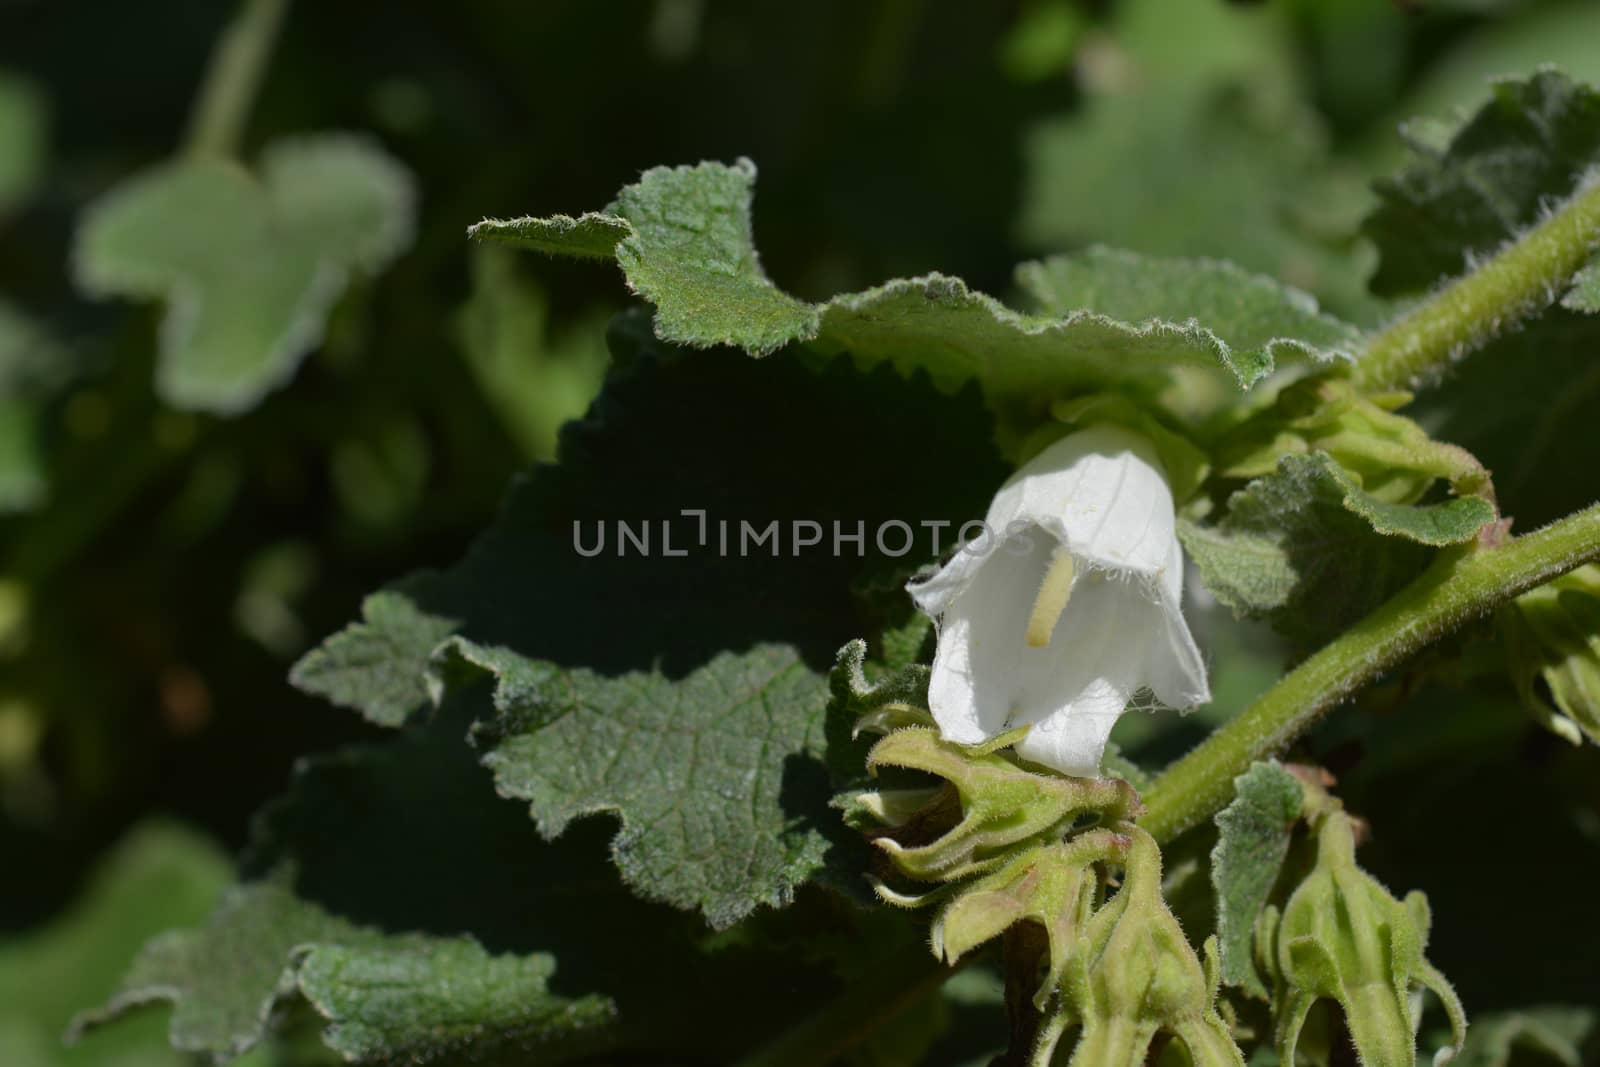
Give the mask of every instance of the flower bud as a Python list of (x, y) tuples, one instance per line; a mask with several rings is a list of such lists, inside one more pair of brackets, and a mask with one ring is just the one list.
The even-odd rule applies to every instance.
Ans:
[[(1099, 812), (1109, 818), (1129, 818), (1139, 805), (1132, 787), (1118, 779), (1077, 779), (1028, 772), (998, 753), (970, 749), (942, 739), (934, 728), (913, 727), (897, 730), (880, 739), (868, 753), (867, 766), (872, 772), (885, 765), (923, 771), (942, 777), (954, 788), (960, 819), (929, 843), (907, 846), (888, 834), (875, 838), (875, 844), (889, 855), (895, 867), (906, 876), (924, 881), (952, 881), (1002, 865), (1021, 846), (1061, 839), (1082, 812)], [(936, 796), (930, 804), (950, 807), (947, 797)]]
[(1094, 903), (1099, 880), (1093, 864), (1125, 856), (1131, 839), (1110, 829), (1092, 830), (1069, 841), (1034, 847), (967, 887), (946, 906), (933, 925), (931, 936), (934, 953), (952, 964), (968, 951), (999, 935), (1018, 922), (1032, 921), (1044, 930), (1048, 943), (1049, 967), (1035, 999), (1035, 1006), (1042, 1010), (1083, 933)]
[(1364, 492), (1390, 503), (1412, 504), (1422, 497), (1436, 479), (1444, 478), (1458, 494), (1479, 492), (1488, 486), (1488, 473), (1477, 459), (1463, 448), (1432, 440), (1417, 423), (1393, 411), (1411, 399), (1405, 392), (1365, 396), (1347, 381), (1336, 377), (1311, 377), (1284, 387), (1273, 406), (1241, 424), (1218, 446), (1218, 469), (1225, 478), (1253, 478), (1273, 472), (1284, 454), (1324, 451), (1358, 479)]
[[(1524, 594), (1498, 612), (1513, 679), (1524, 707), (1549, 729), (1577, 745), (1584, 735), (1600, 744), (1600, 565), (1588, 564)], [(1548, 700), (1540, 693), (1536, 682), (1542, 679), (1549, 692)]]
[(1332, 809), (1320, 820), (1316, 866), (1290, 897), (1280, 918), (1269, 911), (1259, 929), (1263, 944), (1276, 963), (1278, 986), (1275, 1010), (1280, 1060), (1293, 1064), (1298, 1036), (1315, 1001), (1325, 998), (1338, 1001), (1363, 1067), (1413, 1067), (1416, 1061), (1415, 1044), (1416, 1019), (1410, 1002), (1414, 987), (1427, 987), (1440, 997), (1451, 1021), (1454, 1049), (1442, 1051), (1434, 1062), (1442, 1063), (1461, 1048), (1466, 1024), (1458, 998), (1446, 980), (1423, 956), (1429, 923), (1426, 899), (1419, 891), (1408, 895), (1404, 903), (1394, 899), (1382, 885), (1355, 864), (1352, 818), (1342, 811)]
[(1194, 1067), (1242, 1067), (1244, 1059), (1215, 1007), (1219, 980), (1215, 938), (1206, 941), (1204, 967), (1161, 896), (1161, 858), (1156, 842), (1146, 832), (1130, 826), (1130, 845), (1122, 889), (1093, 916), (1066, 969), (1063, 989), (1065, 1004), (1052, 1040), (1059, 1039), (1061, 1029), (1074, 1024), (1081, 1027), (1070, 1067), (1138, 1067), (1145, 1064), (1153, 1040), (1163, 1031), (1182, 1043)]

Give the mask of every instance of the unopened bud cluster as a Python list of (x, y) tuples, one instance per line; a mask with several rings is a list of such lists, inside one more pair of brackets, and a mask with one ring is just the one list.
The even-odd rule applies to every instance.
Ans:
[[(872, 823), (871, 835), (895, 877), (925, 884), (925, 893), (902, 893), (878, 881), (878, 892), (887, 902), (908, 907), (939, 905), (931, 936), (933, 951), (949, 963), (1025, 921), (1043, 929), (1048, 945), (1032, 1004), (1042, 1018), (1030, 1064), (1050, 1064), (1065, 1036), (1076, 1032), (1073, 1067), (1133, 1067), (1144, 1064), (1159, 1034), (1182, 1041), (1196, 1067), (1242, 1067), (1244, 1060), (1216, 1009), (1215, 945), (1208, 941), (1204, 966), (1161, 896), (1161, 857), (1155, 841), (1131, 821), (1139, 810), (1137, 795), (1124, 780), (1075, 778), (1033, 772), (999, 749), (1013, 738), (970, 749), (942, 739), (936, 730), (916, 723), (915, 710), (902, 708), (868, 714), (864, 725), (887, 732), (869, 752), (868, 769), (901, 768), (934, 774), (945, 783), (936, 789), (867, 792), (854, 797), (848, 811), (857, 825)], [(1121, 871), (1120, 888), (1109, 894), (1111, 872)]]

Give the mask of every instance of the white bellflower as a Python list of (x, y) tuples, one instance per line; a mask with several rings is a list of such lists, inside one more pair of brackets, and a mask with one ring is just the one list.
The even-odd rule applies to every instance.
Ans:
[(919, 608), (939, 621), (938, 640), (929, 693), (930, 709), (944, 737), (961, 744), (978, 744), (1024, 724), (1032, 727), (1017, 747), (1022, 757), (1071, 775), (1095, 776), (1111, 729), (1134, 695), (1147, 688), (1162, 703), (1182, 710), (1210, 700), (1204, 664), (1181, 612), (1182, 565), (1172, 494), (1155, 451), (1146, 438), (1104, 423), (1064, 437), (1023, 466), (996, 494), (986, 518), (987, 534), (962, 548), (940, 571), (907, 586)]

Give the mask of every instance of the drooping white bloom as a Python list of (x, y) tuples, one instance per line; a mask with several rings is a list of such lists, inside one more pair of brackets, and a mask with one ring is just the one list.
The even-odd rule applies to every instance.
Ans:
[(1032, 728), (1017, 747), (1021, 756), (1071, 775), (1096, 776), (1110, 730), (1135, 693), (1148, 688), (1162, 703), (1182, 710), (1210, 700), (1203, 661), (1181, 612), (1182, 561), (1171, 491), (1150, 442), (1129, 430), (1102, 424), (1066, 436), (1026, 464), (997, 492), (986, 518), (987, 534), (966, 545), (937, 573), (907, 586), (919, 608), (939, 621), (938, 641), (930, 688), (930, 709), (944, 737), (973, 745), (1025, 724)]

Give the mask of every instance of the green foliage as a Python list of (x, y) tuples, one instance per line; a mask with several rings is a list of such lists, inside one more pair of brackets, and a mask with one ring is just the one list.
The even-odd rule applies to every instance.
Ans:
[[(1011, 1067), (1119, 1062), (1241, 1063), (1318, 996), (1344, 1002), (1367, 1060), (1408, 1064), (1418, 984), (1446, 991), (1438, 961), (1485, 1011), (1463, 1061), (1580, 1063), (1595, 1051), (1591, 1012), (1596, 985), (1591, 932), (1596, 751), (1523, 735), (1517, 696), (1574, 735), (1593, 718), (1594, 589), (1581, 569), (1502, 609), (1509, 677), (1487, 625), (1408, 668), (1402, 656), (1594, 552), (1595, 513), (1531, 538), (1524, 532), (1590, 503), (1600, 274), (1579, 230), (1534, 288), (1455, 312), (1425, 291), (1539, 226), (1594, 170), (1595, 91), (1551, 72), (1500, 84), (1475, 117), (1410, 124), (1416, 160), (1383, 190), (1366, 239), (1355, 231), (1402, 114), (1446, 115), (1480, 95), (1481, 76), (1559, 58), (1594, 75), (1590, 4), (1436, 3), (1413, 15), (1384, 0), (1030, 2), (1018, 5), (461, 5), (384, 10), (243, 0), (227, 26), (163, 5), (105, 5), (91, 34), (46, 4), (1, 24), (0, 115), (0, 847), (12, 876), (0, 880), (0, 1059), (26, 1067), (172, 1067), (245, 1050), (252, 1064), (740, 1063), (742, 1067)], [(941, 559), (1030, 447), (1099, 418), (1157, 437), (1195, 567), (1225, 605), (1273, 620), (1295, 643), (1190, 608), (1216, 699), (1194, 716), (1126, 716), (1139, 763), (1156, 768), (1210, 730), (1216, 739), (1154, 778), (1109, 755), (1098, 780), (1061, 779), (1004, 753), (1008, 734), (971, 750), (940, 739), (927, 704), (935, 625), (909, 610), (905, 579)], [(1362, 860), (1388, 884), (1424, 884), (1440, 920), (1398, 903), (1344, 852), (1305, 873), (1288, 835), (1302, 808), (1297, 780), (1263, 758), (1283, 747), (1337, 775), (1373, 829)], [(1405, 294), (1469, 332), (1450, 376), (1361, 374), (1386, 343), (1437, 348), (1390, 297)], [(212, 850), (167, 831), (141, 830), (63, 913), (103, 841), (153, 805), (249, 845), (235, 883)], [(1484, 874), (1483, 842), (1511, 840), (1541, 873), (1536, 916), (1505, 923)], [(597, 205), (646, 163), (738, 159), (647, 170), (600, 213), (481, 222), (463, 248), (466, 221), (526, 205)], [(56, 1043), (72, 1009), (100, 1001), (78, 1046)], [(1282, 675), (1283, 655), (1329, 639), (1337, 653)], [(933, 904), (932, 921), (864, 904), (872, 886), (891, 904)], [(1429, 566), (1428, 596), (1376, 606)], [(216, 41), (178, 153), (186, 90)], [(904, 553), (874, 539), (887, 522), (909, 524)], [(304, 751), (286, 794), (244, 823)], [(1221, 980), (1254, 994), (1217, 1014)]]
[(603, 344), (604, 324), (601, 318), (585, 320), (558, 333), (553, 329), (550, 304), (539, 288), (518, 274), (511, 254), (501, 249), (484, 248), (473, 258), (473, 294), (457, 315), (456, 326), (463, 353), (484, 397), (529, 459), (548, 460), (555, 456), (559, 426), (581, 415), (603, 381), (609, 356)]
[(1266, 904), (1288, 852), (1291, 833), (1301, 813), (1305, 794), (1299, 780), (1274, 761), (1254, 764), (1249, 771), (1235, 779), (1235, 800), (1214, 818), (1220, 834), (1211, 855), (1211, 880), (1216, 899), (1216, 925), (1222, 981), (1264, 998), (1269, 992), (1255, 968), (1253, 940), (1256, 919)]
[(228, 414), (248, 409), (292, 376), (305, 355), (322, 340), (329, 314), (353, 274), (378, 271), (411, 242), (415, 195), (406, 170), (368, 142), (344, 136), (325, 135), (282, 141), (264, 151), (257, 176), (228, 161), (199, 157), (168, 163), (128, 180), (91, 205), (81, 222), (74, 257), (78, 284), (90, 295), (166, 301), (157, 384), (164, 398), (177, 407)]
[[(976, 379), (993, 399), (1115, 383), (1162, 383), (1176, 364), (1223, 369), (1246, 389), (1272, 371), (1275, 352), (1290, 351), (1323, 357), (1350, 352), (1356, 331), (1320, 314), (1304, 295), (1216, 264), (1151, 261), (1103, 252), (1024, 268), (1019, 279), (1040, 307), (1040, 314), (1021, 314), (951, 277), (932, 274), (809, 305), (783, 293), (764, 274), (756, 257), (750, 211), (756, 169), (747, 159), (730, 166), (711, 164), (650, 170), (601, 217), (627, 229), (615, 253), (631, 286), (656, 306), (655, 331), (665, 341), (696, 346), (733, 345), (759, 356), (798, 341), (826, 354), (849, 352), (862, 366), (887, 362), (906, 375), (921, 369), (949, 390)], [(471, 229), (472, 237), (583, 257), (595, 253), (594, 223), (579, 227), (560, 217), (483, 222)], [(1108, 298), (1111, 311), (1096, 302)]]
[[(794, 548), (791, 520), (865, 517), (866, 529), (902, 516), (938, 516), (949, 524), (978, 509), (987, 476), (944, 478), (936, 465), (887, 485), (840, 480), (869, 440), (881, 454), (925, 455), (935, 425), (954, 467), (990, 449), (988, 423), (971, 398), (941, 398), (923, 383), (907, 403), (906, 384), (883, 370), (867, 376), (840, 363), (818, 375), (782, 357), (757, 364), (721, 353), (686, 355), (635, 350), (591, 415), (564, 435), (560, 465), (540, 469), (513, 493), (497, 526), (450, 572), (418, 576), (368, 600), (364, 619), (300, 661), (296, 683), (394, 727), (423, 705), (430, 668), (439, 693), (468, 684), (476, 666), (495, 676), (497, 715), (476, 733), (502, 793), (528, 800), (541, 830), (555, 836), (579, 815), (610, 810), (622, 818), (612, 852), (627, 881), (642, 895), (702, 911), (715, 926), (728, 925), (761, 904), (778, 905), (821, 870), (836, 820), (823, 731), (828, 692), (819, 663), (836, 625), (874, 631), (905, 617), (901, 605), (886, 616), (874, 590), (883, 572), (902, 575), (932, 554), (926, 529), (903, 562), (885, 554), (871, 533), (835, 557), (828, 542), (813, 551)], [(653, 536), (654, 558), (620, 542), (617, 521)], [(779, 518), (781, 543), (740, 541), (744, 519), (762, 529)], [(806, 433), (814, 421), (857, 428), (829, 445)], [(618, 441), (656, 441), (649, 463)], [(433, 651), (454, 632), (464, 637), (440, 664)], [(704, 541), (697, 517), (679, 513), (687, 502), (706, 508)], [(587, 559), (578, 553), (602, 535), (606, 550)], [(587, 617), (549, 605), (589, 605)], [(723, 447), (731, 435), (743, 443), (735, 453)], [(718, 547), (729, 522), (727, 554)]]
[(1547, 1006), (1475, 1017), (1460, 1057), (1450, 1061), (1458, 1067), (1581, 1067), (1585, 1062), (1585, 1046), (1596, 1033), (1596, 1011), (1591, 1007)]
[(1490, 101), (1452, 133), (1446, 144), (1436, 137), (1412, 136), (1413, 165), (1392, 179), (1380, 180), (1376, 186), (1381, 202), (1363, 227), (1381, 250), (1382, 260), (1371, 282), (1376, 291), (1395, 294), (1427, 289), (1443, 277), (1457, 274), (1539, 219), (1552, 201), (1566, 197), (1586, 181), (1587, 170), (1600, 164), (1600, 91), (1550, 70), (1526, 79), (1495, 82)]
[(49, 925), (20, 936), (0, 939), (0, 1048), (6, 1049), (6, 1062), (21, 1067), (81, 1067), (133, 1063), (155, 1067), (180, 1067), (186, 1060), (168, 1047), (160, 1018), (95, 1036), (67, 1048), (60, 1041), (70, 1019), (83, 1005), (105, 997), (114, 989), (118, 975), (146, 939), (172, 926), (183, 926), (201, 920), (231, 879), (230, 866), (215, 845), (176, 825), (151, 821), (130, 832), (106, 854), (80, 897)]
[(0, 300), (0, 514), (32, 509), (42, 502), (47, 491), (47, 475), (39, 446), (38, 403), (64, 374), (63, 354), (36, 322)]
[(1195, 4), (1174, 8), (1157, 0), (1131, 0), (1116, 6), (1115, 35), (1086, 47), (1078, 76), (1086, 95), (1082, 108), (1043, 118), (1034, 124), (1025, 142), (1026, 180), (1017, 230), (1027, 247), (1050, 249), (1104, 241), (1154, 255), (1223, 257), (1317, 294), (1340, 312), (1364, 322), (1373, 316), (1363, 285), (1366, 255), (1343, 238), (1366, 202), (1358, 177), (1328, 158), (1326, 131), (1282, 57), (1291, 31), (1281, 9)]
[(46, 126), (44, 97), (31, 83), (4, 71), (0, 71), (0, 218), (34, 191), (44, 167)]
[(1288, 634), (1311, 642), (1346, 628), (1414, 574), (1428, 547), (1470, 541), (1495, 514), (1493, 506), (1479, 496), (1459, 497), (1438, 504), (1410, 505), (1387, 503), (1363, 491), (1356, 479), (1324, 453), (1283, 456), (1275, 473), (1256, 479), (1228, 499), (1226, 514), (1214, 525), (1182, 522), (1179, 533), (1210, 591), (1223, 603), (1244, 614), (1268, 616)]
[(759, 905), (781, 907), (791, 901), (795, 887), (815, 876), (826, 856), (829, 784), (822, 763), (826, 689), (789, 646), (760, 646), (741, 654), (722, 654), (678, 680), (639, 671), (608, 678), (586, 670), (569, 671), (509, 651), (458, 641), (446, 647), (448, 677), (463, 667), (485, 671), (494, 678), (496, 718), (478, 725), (473, 735), (501, 795), (527, 801), (541, 832), (554, 838), (576, 817), (602, 812), (615, 814), (622, 825), (610, 848), (625, 881), (640, 895), (685, 908), (699, 908), (714, 928), (730, 926)]
[(273, 1019), (298, 995), (328, 1022), (323, 1041), (346, 1058), (363, 1062), (429, 1063), (449, 1060), (469, 1047), (476, 1057), (503, 1047), (512, 1058), (537, 1052), (551, 1057), (584, 1045), (584, 1032), (609, 1023), (613, 1007), (602, 997), (565, 1000), (546, 991), (554, 966), (550, 956), (494, 957), (471, 940), (389, 935), (333, 917), (279, 885), (259, 884), (234, 890), (202, 929), (168, 933), (145, 948), (104, 1010), (86, 1016), (79, 1025), (94, 1026), (140, 1004), (159, 999), (174, 1002), (171, 1036), (173, 1047), (229, 1059), (257, 1045), (268, 1033)]

